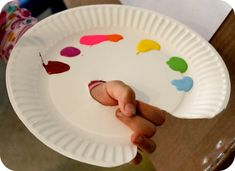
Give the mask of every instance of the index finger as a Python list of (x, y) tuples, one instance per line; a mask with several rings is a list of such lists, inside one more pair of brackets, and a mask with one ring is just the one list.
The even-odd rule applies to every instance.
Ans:
[(136, 102), (137, 114), (139, 114), (140, 115), (154, 124), (158, 126), (163, 124), (165, 120), (165, 113), (167, 113), (163, 110), (161, 110), (161, 109), (151, 105), (138, 100)]

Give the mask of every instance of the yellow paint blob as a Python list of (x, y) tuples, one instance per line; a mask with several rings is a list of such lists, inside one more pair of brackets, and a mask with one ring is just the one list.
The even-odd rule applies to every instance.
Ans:
[(158, 52), (161, 48), (160, 44), (157, 42), (153, 40), (143, 39), (145, 40), (141, 40), (138, 44), (136, 48), (137, 50), (137, 54), (150, 51), (153, 50), (158, 50)]

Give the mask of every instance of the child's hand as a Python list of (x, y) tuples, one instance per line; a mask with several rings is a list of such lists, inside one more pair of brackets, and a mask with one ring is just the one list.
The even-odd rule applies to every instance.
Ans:
[[(165, 112), (156, 107), (150, 105), (135, 99), (135, 94), (133, 90), (127, 85), (120, 81), (114, 81), (104, 82), (99, 81), (95, 82), (91, 82), (89, 85), (92, 97), (104, 105), (111, 106), (118, 105), (119, 109), (116, 112), (116, 117), (134, 131), (134, 132), (131, 138), (132, 143), (138, 146), (142, 150), (148, 153), (151, 153), (155, 151), (156, 145), (154, 141), (150, 139), (156, 132), (156, 126), (162, 125), (165, 119)], [(137, 164), (141, 162), (142, 158), (141, 154), (138, 152), (136, 157), (133, 159), (132, 163)]]

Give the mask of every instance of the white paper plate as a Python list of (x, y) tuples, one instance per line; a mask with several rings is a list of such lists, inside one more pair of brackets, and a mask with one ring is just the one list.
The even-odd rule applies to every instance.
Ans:
[[(90, 97), (87, 86), (88, 82), (95, 79), (110, 80), (122, 80), (136, 89), (138, 99), (160, 107), (170, 112), (176, 117), (191, 118), (211, 118), (223, 110), (228, 102), (230, 91), (230, 82), (226, 66), (216, 51), (203, 39), (194, 32), (174, 20), (156, 13), (137, 8), (117, 5), (99, 5), (71, 9), (50, 17), (40, 22), (27, 32), (20, 40), (12, 52), (7, 68), (6, 82), (10, 100), (18, 116), (33, 134), (48, 146), (64, 155), (77, 160), (91, 164), (108, 167), (121, 165), (133, 159), (138, 149), (130, 141), (131, 132), (128, 128), (115, 118), (114, 113), (115, 108), (102, 106)], [(179, 92), (170, 82), (171, 80), (181, 78), (181, 74), (170, 69), (165, 62), (172, 56), (180, 56), (187, 61), (189, 68), (183, 75), (193, 77), (194, 85), (191, 91), (187, 93)], [(84, 35), (97, 34), (112, 34), (115, 33), (123, 35), (124, 39), (117, 43), (106, 42), (90, 47), (79, 44), (79, 38)], [(45, 60), (56, 60), (70, 64), (71, 70), (62, 74), (49, 75), (45, 72), (38, 54), (40, 51), (43, 55)], [(140, 40), (148, 38), (158, 41), (162, 47), (160, 51), (153, 51), (136, 55), (135, 47)], [(82, 50), (82, 55), (75, 58), (64, 58), (59, 55), (60, 50), (69, 44)]]

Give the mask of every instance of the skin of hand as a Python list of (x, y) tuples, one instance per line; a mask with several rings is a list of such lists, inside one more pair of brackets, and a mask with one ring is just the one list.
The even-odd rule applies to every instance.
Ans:
[[(165, 120), (165, 111), (158, 108), (145, 103), (135, 99), (135, 93), (132, 88), (121, 81), (115, 80), (113, 81), (103, 82), (91, 89), (90, 93), (92, 97), (100, 103), (107, 106), (114, 106), (118, 105), (118, 108), (116, 112), (116, 117), (131, 129), (135, 132), (132, 134), (131, 139), (132, 143), (138, 146), (139, 150), (143, 151), (147, 153), (151, 153), (155, 151), (156, 147), (155, 142), (150, 138), (155, 135), (156, 131), (156, 127), (162, 125)], [(138, 152), (135, 158), (130, 162), (134, 164), (139, 164), (142, 160), (142, 155)]]

